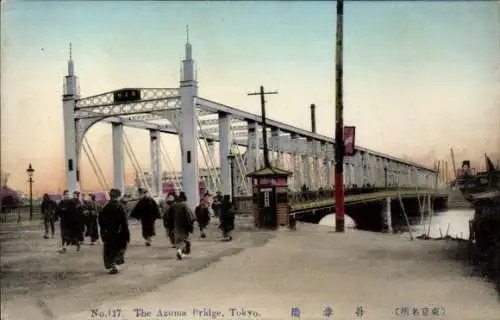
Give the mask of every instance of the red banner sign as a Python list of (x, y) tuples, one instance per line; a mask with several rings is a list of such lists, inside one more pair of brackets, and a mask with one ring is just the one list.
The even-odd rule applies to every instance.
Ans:
[(344, 156), (354, 156), (356, 152), (355, 145), (355, 126), (345, 126), (343, 131), (344, 133)]

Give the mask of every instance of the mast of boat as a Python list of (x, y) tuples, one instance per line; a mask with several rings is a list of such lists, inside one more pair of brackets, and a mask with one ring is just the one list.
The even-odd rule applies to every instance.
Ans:
[(457, 174), (455, 160), (454, 155), (453, 148), (450, 148), (450, 151), (451, 157), (454, 173), (455, 179), (457, 178)]

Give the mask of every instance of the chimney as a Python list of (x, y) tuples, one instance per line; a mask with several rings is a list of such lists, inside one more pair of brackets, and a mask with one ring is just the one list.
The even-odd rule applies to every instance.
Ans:
[(311, 131), (314, 133), (316, 133), (316, 126), (315, 109), (316, 108), (315, 104), (311, 104), (310, 109), (311, 107)]

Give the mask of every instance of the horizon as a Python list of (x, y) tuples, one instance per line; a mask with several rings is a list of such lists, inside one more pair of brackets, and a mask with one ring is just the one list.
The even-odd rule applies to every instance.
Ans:
[[(279, 94), (268, 98), (267, 117), (310, 131), (309, 105), (315, 103), (317, 132), (332, 137), (334, 128), (335, 2), (306, 2), (229, 3), (109, 2), (31, 2), (11, 1), (2, 3), (2, 127), (1, 169), (11, 174), (9, 186), (22, 192), (27, 190), (26, 168), (31, 161), (35, 171), (34, 193), (55, 192), (65, 189), (62, 118), (62, 80), (66, 73), (69, 41), (73, 46), (73, 58), (83, 97), (127, 87), (178, 87), (180, 62), (183, 55), (186, 25), (190, 26), (190, 40), (197, 66), (200, 96), (254, 113), (260, 113), (258, 101), (245, 95), (263, 85), (268, 90), (278, 90)], [(345, 125), (356, 125), (357, 145), (432, 167), (436, 160), (448, 160), (451, 169), (450, 147), (454, 150), (457, 167), (464, 160), (471, 160), (473, 167), (483, 168), (485, 152), (496, 165), (500, 158), (500, 94), (499, 86), (500, 46), (496, 31), (500, 30), (500, 5), (495, 2), (400, 2), (390, 3), (346, 2), (344, 26), (344, 87)], [(86, 135), (108, 180), (112, 182), (111, 125), (97, 124)], [(143, 170), (149, 170), (149, 160), (146, 131), (125, 128)], [(80, 164), (82, 190), (100, 189), (87, 159), (82, 156)], [(176, 171), (180, 171), (180, 151), (177, 137), (162, 135)], [(135, 175), (129, 160), (125, 159), (127, 185)]]

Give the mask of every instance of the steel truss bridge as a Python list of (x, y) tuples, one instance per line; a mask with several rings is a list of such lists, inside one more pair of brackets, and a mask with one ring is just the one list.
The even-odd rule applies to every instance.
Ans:
[[(186, 54), (179, 88), (129, 88), (111, 91), (87, 97), (80, 97), (78, 84), (71, 55), (68, 64), (68, 74), (65, 78), (63, 100), (67, 186), (69, 190), (79, 189), (79, 160), (82, 149), (88, 157), (103, 187), (124, 188), (123, 157), (127, 153), (143, 185), (159, 196), (162, 192), (162, 163), (169, 165), (170, 159), (161, 142), (161, 133), (180, 135), (182, 149), (183, 181), (175, 181), (176, 186), (185, 190), (192, 204), (196, 203), (199, 174), (192, 175), (199, 170), (198, 161), (204, 165), (204, 179), (212, 191), (220, 191), (224, 194), (249, 194), (251, 190), (250, 182), (246, 177), (247, 173), (260, 168), (262, 164), (262, 116), (198, 96), (198, 83), (196, 79), (191, 44), (186, 42)], [(312, 190), (331, 188), (333, 184), (334, 152), (335, 141), (329, 137), (267, 118), (266, 123), (271, 130), (266, 134), (273, 164), (293, 172), (289, 185), (292, 190), (298, 190), (304, 186)], [(356, 155), (345, 159), (344, 167), (346, 188), (367, 186), (374, 187), (414, 187), (429, 188), (435, 186), (436, 170), (415, 163), (358, 146)], [(113, 130), (113, 155), (114, 175), (112, 187), (106, 182), (84, 134), (97, 122), (111, 123)], [(123, 131), (124, 126), (150, 131), (151, 161), (151, 180), (146, 178)], [(214, 143), (219, 143), (219, 160), (215, 155)], [(236, 179), (237, 190), (232, 190), (231, 179)], [(194, 168), (189, 168), (194, 161)]]

